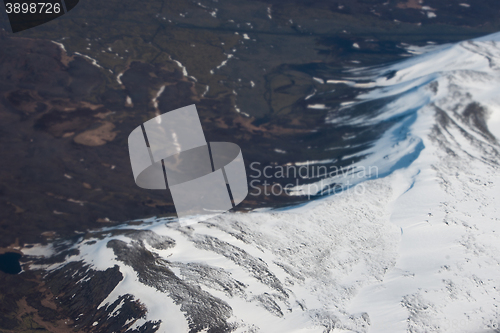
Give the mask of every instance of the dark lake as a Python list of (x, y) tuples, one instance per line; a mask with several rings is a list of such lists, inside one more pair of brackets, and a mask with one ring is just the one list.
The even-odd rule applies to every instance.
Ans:
[(8, 252), (0, 255), (0, 271), (4, 272), (8, 274), (16, 274), (20, 273), (22, 269), (20, 265), (19, 260), (21, 257), (21, 255), (17, 253), (12, 252)]

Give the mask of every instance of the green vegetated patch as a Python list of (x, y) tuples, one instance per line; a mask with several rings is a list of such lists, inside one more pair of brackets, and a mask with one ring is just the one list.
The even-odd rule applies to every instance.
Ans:
[(53, 295), (47, 292), (37, 275), (32, 272), (26, 272), (19, 275), (11, 275), (0, 273), (0, 333), (50, 332), (43, 324), (48, 323), (54, 327), (61, 326), (55, 322), (62, 319), (54, 309), (46, 307), (42, 303)]
[(16, 328), (16, 331), (20, 333), (26, 333), (45, 332), (50, 332), (42, 326), (37, 323), (34, 319), (34, 314), (32, 313), (28, 313), (24, 315), (23, 315), (21, 319), (20, 325)]

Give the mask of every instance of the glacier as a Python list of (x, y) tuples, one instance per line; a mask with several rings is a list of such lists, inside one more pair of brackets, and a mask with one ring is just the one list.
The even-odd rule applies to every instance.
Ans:
[[(364, 191), (347, 190), (291, 209), (262, 209), (247, 213), (224, 214), (196, 224), (182, 225), (170, 218), (152, 218), (92, 231), (72, 242), (50, 245), (43, 249), (46, 258), (63, 250), (68, 253), (63, 260), (34, 262), (29, 269), (44, 269), (47, 280), (64, 277), (73, 281), (74, 289), (59, 296), (70, 307), (89, 293), (88, 284), (101, 272), (113, 272), (114, 282), (94, 309), (75, 319), (75, 326), (106, 332), (124, 308), (127, 300), (134, 299), (145, 308), (142, 314), (122, 319), (121, 328), (130, 332), (372, 332), (498, 332), (500, 288), (500, 215), (497, 207), (500, 190), (500, 33), (476, 39), (434, 47), (426, 52), (391, 65), (350, 70), (335, 84), (346, 84), (360, 90), (354, 100), (331, 110), (325, 122), (370, 125), (393, 124), (361, 154), (357, 166), (378, 166), (379, 177), (359, 180)], [(27, 256), (34, 256), (42, 250), (38, 247), (22, 250)], [(301, 193), (310, 193), (313, 187), (309, 185), (295, 189)], [(342, 183), (347, 176), (340, 175), (326, 182)]]

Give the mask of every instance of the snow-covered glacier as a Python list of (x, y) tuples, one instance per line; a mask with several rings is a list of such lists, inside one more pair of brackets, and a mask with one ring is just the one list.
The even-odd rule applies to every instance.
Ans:
[[(193, 225), (180, 225), (172, 219), (150, 219), (90, 232), (73, 240), (51, 244), (46, 250), (59, 254), (59, 260), (37, 259), (30, 269), (45, 269), (46, 279), (79, 328), (100, 332), (284, 332), (498, 332), (500, 289), (500, 213), (497, 205), (500, 197), (500, 33), (435, 49), (389, 66), (352, 70), (337, 81), (360, 90), (355, 100), (332, 109), (326, 122), (378, 126), (390, 124), (387, 130), (360, 154), (359, 166), (378, 166), (380, 177), (363, 180), (363, 191), (348, 190), (296, 208), (225, 214)], [(25, 254), (34, 255), (40, 248), (25, 249)], [(337, 177), (329, 182), (343, 182)]]

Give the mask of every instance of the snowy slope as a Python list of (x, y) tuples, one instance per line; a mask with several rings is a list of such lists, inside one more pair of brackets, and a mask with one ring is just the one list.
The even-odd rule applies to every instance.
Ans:
[[(91, 233), (73, 246), (80, 254), (68, 257), (64, 263), (40, 265), (50, 273), (65, 269), (68, 262), (82, 262), (83, 282), (91, 278), (88, 272), (103, 271), (117, 264), (123, 278), (100, 305), (104, 310), (123, 295), (131, 294), (148, 308), (145, 317), (128, 321), (126, 326), (133, 330), (151, 321), (159, 332), (492, 332), (498, 331), (500, 288), (500, 216), (497, 206), (500, 188), (499, 146), (500, 130), (500, 33), (479, 39), (441, 47), (391, 66), (351, 72), (344, 82), (364, 90), (355, 100), (332, 113), (327, 121), (378, 126), (387, 121), (395, 124), (365, 152), (359, 165), (379, 167), (380, 178), (364, 180), (362, 192), (353, 189), (294, 209), (222, 215), (202, 223), (182, 227), (173, 221), (156, 219)], [(374, 107), (369, 114), (355, 111), (368, 105)], [(332, 183), (346, 181), (339, 176)], [(98, 329), (101, 322), (90, 320)], [(296, 189), (307, 193), (307, 188)]]

